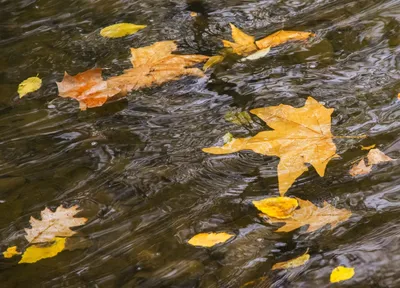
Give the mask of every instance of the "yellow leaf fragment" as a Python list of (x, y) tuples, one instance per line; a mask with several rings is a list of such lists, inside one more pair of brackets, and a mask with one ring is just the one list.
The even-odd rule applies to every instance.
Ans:
[(330, 108), (326, 108), (310, 96), (303, 107), (297, 108), (287, 105), (281, 105), (255, 109), (249, 111), (261, 119), (274, 130), (270, 131), (262, 131), (253, 137), (245, 138), (237, 138), (221, 147), (202, 148), (204, 152), (212, 154), (227, 154), (237, 152), (243, 150), (251, 150), (260, 154), (280, 157), (280, 162), (278, 166), (278, 178), (280, 195), (283, 196), (299, 176), (309, 169), (304, 163), (310, 163), (316, 170), (319, 175), (323, 177), (325, 173), (326, 166), (331, 159), (337, 157), (336, 152), (336, 147), (332, 140), (331, 125), (331, 115), (334, 109)]
[(371, 165), (380, 164), (378, 163), (393, 161), (393, 159), (387, 156), (382, 152), (378, 149), (373, 149), (371, 150), (370, 150), (367, 156), (368, 160), (368, 164)]
[(285, 219), (281, 219), (269, 217), (268, 222), (271, 223), (278, 223), (285, 222), (285, 225), (276, 230), (276, 232), (289, 232), (299, 228), (305, 225), (308, 225), (308, 228), (306, 232), (312, 232), (317, 230), (328, 224), (330, 224), (331, 229), (335, 228), (338, 224), (345, 221), (349, 219), (352, 214), (349, 210), (343, 209), (337, 209), (325, 201), (322, 208), (316, 206), (309, 201), (304, 200), (297, 198), (300, 208), (294, 211), (291, 217)]
[(274, 197), (272, 198), (268, 198), (258, 201), (254, 201), (252, 202), (258, 210), (270, 217), (281, 219), (285, 219), (291, 217), (291, 216), (298, 206), (298, 202), (295, 198), (283, 197)]
[(248, 60), (252, 61), (265, 57), (270, 51), (270, 47), (260, 50), (257, 51), (244, 58), (242, 61), (244, 61)]
[(198, 13), (193, 11), (191, 11), (190, 14), (191, 17), (197, 17), (198, 15)]
[(201, 233), (194, 236), (188, 241), (189, 244), (195, 246), (207, 247), (211, 247), (217, 244), (226, 242), (228, 240), (234, 236), (234, 235), (222, 232), (223, 233)]
[(347, 280), (352, 278), (354, 276), (355, 272), (354, 268), (350, 268), (342, 266), (337, 266), (331, 273), (330, 278), (330, 282), (333, 283), (334, 283)]
[(274, 47), (285, 43), (289, 41), (303, 41), (313, 36), (315, 36), (316, 35), (310, 32), (294, 31), (288, 31), (282, 30), (277, 32), (276, 32), (260, 40), (256, 41), (256, 46), (260, 49), (264, 49), (270, 47)]
[(306, 253), (301, 256), (298, 257), (287, 261), (277, 263), (273, 265), (272, 270), (283, 269), (289, 269), (301, 266), (305, 264), (310, 259), (310, 255)]
[(53, 239), (54, 242), (49, 245), (45, 246), (41, 245), (33, 245), (27, 248), (22, 256), (22, 258), (18, 263), (18, 264), (27, 263), (34, 263), (42, 259), (54, 257), (55, 256), (59, 253), (64, 250), (65, 246), (66, 238), (63, 238), (57, 237)]
[(225, 57), (221, 55), (217, 55), (210, 57), (204, 65), (203, 68), (204, 72), (205, 71), (210, 68), (223, 61)]
[(361, 159), (359, 163), (353, 166), (350, 171), (349, 170), (350, 175), (354, 176), (363, 175), (370, 173), (372, 169), (372, 166), (366, 166), (364, 159)]
[(36, 77), (30, 77), (28, 78), (19, 84), (18, 89), (18, 93), (20, 98), (21, 98), (28, 94), (37, 90), (41, 87), (42, 83), (42, 81), (40, 78)]
[(369, 146), (365, 146), (361, 145), (361, 150), (370, 150), (376, 147), (376, 144), (373, 144)]
[(17, 251), (17, 246), (11, 246), (13, 247), (8, 247), (6, 251), (3, 252), (4, 259), (5, 258), (11, 258), (16, 255), (20, 255), (22, 253)]
[(107, 38), (118, 38), (133, 34), (137, 32), (142, 29), (146, 28), (148, 26), (144, 25), (139, 25), (128, 23), (119, 23), (117, 24), (111, 25), (102, 29), (100, 32), (100, 35)]

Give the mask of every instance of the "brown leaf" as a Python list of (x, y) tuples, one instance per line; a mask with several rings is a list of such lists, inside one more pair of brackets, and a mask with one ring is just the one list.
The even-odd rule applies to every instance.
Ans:
[(289, 232), (299, 228), (305, 225), (309, 225), (309, 226), (306, 232), (312, 232), (317, 230), (330, 223), (331, 229), (335, 228), (338, 224), (345, 221), (349, 219), (352, 214), (349, 210), (343, 209), (337, 209), (325, 201), (322, 208), (319, 208), (309, 201), (304, 200), (297, 198), (299, 202), (300, 209), (295, 210), (293, 214), (290, 218), (284, 219), (278, 219), (269, 217), (268, 220), (269, 223), (276, 223), (285, 222), (285, 225), (279, 228), (276, 232)]
[(378, 163), (393, 161), (393, 159), (389, 157), (382, 152), (378, 149), (371, 149), (368, 154), (367, 157), (368, 161), (368, 165), (366, 165), (364, 159), (361, 160), (358, 164), (353, 166), (349, 171), (350, 175), (354, 176), (363, 175), (370, 173), (372, 170), (373, 165), (380, 164)]
[(351, 176), (364, 175), (370, 173), (372, 169), (372, 166), (366, 166), (364, 159), (362, 159), (358, 164), (353, 166), (349, 172)]
[(32, 217), (30, 219), (31, 228), (24, 230), (28, 234), (24, 236), (30, 244), (48, 242), (52, 241), (56, 237), (66, 237), (74, 235), (76, 232), (71, 230), (70, 227), (80, 226), (86, 223), (87, 219), (85, 218), (77, 218), (73, 217), (79, 212), (78, 206), (73, 206), (69, 208), (64, 208), (61, 206), (59, 206), (54, 213), (50, 209), (46, 208), (41, 212), (41, 220), (36, 219)]
[(277, 156), (281, 158), (278, 167), (278, 172), (279, 190), (282, 197), (299, 176), (308, 169), (305, 163), (309, 163), (314, 166), (318, 174), (323, 177), (328, 163), (332, 158), (337, 157), (336, 152), (336, 147), (332, 140), (331, 127), (331, 115), (334, 109), (328, 109), (311, 97), (309, 97), (303, 107), (297, 108), (287, 105), (283, 105), (254, 109), (249, 112), (256, 115), (268, 124), (274, 130), (261, 132), (253, 137), (247, 138), (235, 138), (230, 142), (221, 147), (202, 148), (204, 152), (212, 154), (224, 154), (233, 153), (242, 150), (251, 150), (264, 155)]
[(102, 77), (102, 69), (98, 68), (96, 69), (92, 69), (78, 74), (74, 76), (70, 76), (66, 71), (62, 82), (57, 82), (59, 92), (59, 96), (72, 98), (78, 100), (80, 105), (80, 110), (85, 110), (89, 108), (101, 106), (110, 98), (121, 92), (121, 90), (117, 87), (109, 87)]

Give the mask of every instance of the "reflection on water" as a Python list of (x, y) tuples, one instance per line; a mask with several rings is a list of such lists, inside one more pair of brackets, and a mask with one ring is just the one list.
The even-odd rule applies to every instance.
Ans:
[[(400, 170), (394, 162), (377, 166), (369, 176), (354, 179), (347, 174), (352, 163), (365, 153), (359, 146), (375, 144), (392, 158), (400, 158), (400, 102), (395, 100), (400, 88), (400, 2), (396, 0), (295, 0), (151, 1), (112, 1), (2, 0), (0, 15), (0, 194), (0, 226), (2, 251), (11, 243), (23, 244), (24, 229), (31, 215), (37, 216), (44, 207), (79, 204), (90, 222), (79, 230), (78, 248), (30, 265), (17, 265), (11, 260), (1, 259), (0, 282), (6, 287), (78, 287), (238, 287), (253, 279), (258, 287), (329, 287), (329, 272), (338, 265), (355, 266), (356, 274), (349, 284), (353, 287), (400, 287), (399, 254)], [(287, 194), (319, 203), (325, 201), (352, 210), (353, 218), (331, 231), (326, 228), (310, 234), (299, 231), (283, 234), (273, 233), (275, 227), (261, 222), (250, 201), (268, 196), (278, 195), (276, 169), (278, 158), (243, 152), (230, 155), (214, 156), (203, 153), (200, 148), (222, 143), (221, 137), (227, 132), (240, 136), (250, 136), (265, 128), (260, 120), (243, 127), (224, 120), (227, 111), (242, 111), (282, 103), (301, 107), (309, 94), (334, 110), (333, 131), (335, 135), (370, 135), (365, 139), (335, 139), (341, 158), (330, 162), (325, 178), (320, 178), (313, 169), (301, 176)], [(253, 62), (240, 62), (230, 58), (208, 73), (207, 79), (187, 78), (155, 88), (131, 93), (128, 98), (85, 112), (79, 111), (77, 102), (57, 97), (56, 81), (61, 81), (64, 71), (75, 74), (92, 67), (107, 68), (106, 75), (115, 75), (129, 67), (129, 47), (145, 46), (160, 40), (179, 40), (180, 52), (213, 55), (221, 48), (220, 39), (230, 39), (229, 21), (234, 23), (248, 33), (260, 38), (280, 29), (311, 30), (318, 36), (306, 45), (296, 43), (274, 48), (267, 57)], [(236, 233), (236, 238), (225, 245), (206, 250), (189, 246), (185, 242), (194, 234), (213, 230)], [(98, 34), (100, 28), (121, 21), (149, 25), (137, 34), (121, 39), (103, 39)], [(43, 79), (43, 88), (21, 100), (16, 93), (17, 83), (38, 73)], [(301, 255), (308, 247), (311, 258), (306, 266), (288, 271), (269, 271), (273, 264)], [(190, 11), (197, 11), (200, 16), (190, 17)]]

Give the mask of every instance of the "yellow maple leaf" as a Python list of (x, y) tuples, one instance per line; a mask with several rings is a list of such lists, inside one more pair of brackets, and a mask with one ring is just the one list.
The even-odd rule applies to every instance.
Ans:
[(333, 283), (334, 283), (347, 280), (352, 278), (354, 276), (355, 272), (354, 268), (341, 266), (337, 266), (331, 273), (330, 278), (330, 282)]
[(297, 108), (287, 105), (283, 105), (254, 109), (250, 111), (269, 125), (274, 131), (264, 131), (259, 133), (253, 137), (247, 138), (235, 138), (230, 142), (221, 147), (202, 148), (204, 152), (212, 154), (225, 154), (237, 152), (241, 150), (251, 150), (260, 154), (280, 157), (280, 162), (278, 166), (279, 193), (283, 196), (299, 176), (309, 169), (304, 163), (310, 163), (321, 177), (324, 176), (326, 167), (328, 163), (332, 158), (337, 157), (336, 152), (336, 147), (332, 140), (331, 125), (331, 114), (334, 112), (332, 108), (328, 109), (311, 97), (309, 97), (303, 107)]
[(60, 252), (64, 250), (65, 246), (66, 238), (57, 237), (51, 240), (53, 241), (45, 245), (32, 245), (27, 248), (22, 256), (21, 260), (17, 263), (19, 264), (26, 263), (34, 263), (42, 259), (53, 257), (60, 253)]
[(3, 252), (4, 259), (5, 258), (11, 258), (16, 255), (20, 255), (22, 253), (17, 251), (17, 246), (11, 246), (13, 247), (8, 247), (6, 251)]
[(271, 270), (284, 269), (289, 269), (301, 266), (305, 264), (310, 259), (310, 255), (307, 252), (303, 254), (303, 255), (293, 259), (287, 261), (281, 262), (274, 264)]
[(299, 228), (305, 225), (309, 225), (306, 232), (312, 232), (317, 230), (328, 224), (330, 224), (331, 229), (335, 228), (338, 224), (345, 221), (349, 219), (352, 214), (349, 210), (343, 209), (337, 209), (325, 201), (322, 208), (319, 208), (309, 201), (304, 200), (297, 198), (300, 208), (294, 211), (291, 217), (285, 219), (281, 219), (270, 217), (268, 217), (268, 223), (279, 223), (283, 222), (286, 224), (275, 231), (278, 232), (289, 232)]
[(226, 242), (228, 240), (233, 237), (234, 237), (234, 235), (223, 232), (221, 233), (200, 233), (192, 237), (188, 242), (191, 245), (196, 246), (207, 247), (211, 247), (217, 244)]
[(144, 25), (139, 25), (128, 23), (119, 23), (117, 24), (111, 25), (102, 29), (100, 32), (100, 35), (107, 38), (118, 38), (133, 34), (137, 32), (142, 29), (146, 28), (148, 26)]
[(74, 235), (76, 232), (71, 230), (70, 227), (80, 226), (86, 223), (87, 219), (82, 217), (83, 218), (78, 218), (74, 217), (79, 211), (77, 206), (73, 206), (69, 208), (65, 208), (61, 206), (59, 206), (54, 213), (50, 209), (46, 208), (41, 212), (41, 220), (36, 219), (32, 217), (30, 219), (31, 228), (24, 230), (28, 234), (24, 236), (30, 244), (39, 243), (43, 243), (51, 241), (56, 237), (66, 237)]
[(287, 197), (275, 197), (263, 199), (259, 201), (252, 201), (256, 208), (266, 215), (274, 218), (281, 219), (290, 218), (293, 213), (298, 206), (298, 202), (296, 199)]
[(37, 90), (41, 87), (42, 83), (42, 81), (40, 78), (36, 77), (30, 77), (28, 78), (19, 84), (18, 89), (18, 93), (20, 98), (21, 98), (28, 94)]

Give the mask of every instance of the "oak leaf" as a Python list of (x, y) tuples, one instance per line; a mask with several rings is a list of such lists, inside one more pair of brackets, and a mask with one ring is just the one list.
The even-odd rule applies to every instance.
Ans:
[(257, 201), (252, 202), (256, 208), (269, 217), (281, 219), (285, 219), (290, 217), (294, 212), (298, 206), (298, 202), (296, 199), (287, 197), (271, 197), (273, 198), (268, 198)]
[(350, 267), (338, 266), (331, 272), (330, 278), (330, 282), (333, 283), (344, 281), (350, 279), (354, 276), (355, 272), (354, 268)]
[(301, 266), (308, 262), (309, 258), (310, 260), (310, 256), (307, 252), (303, 254), (303, 255), (287, 261), (281, 262), (274, 264), (271, 270), (284, 269), (289, 269)]
[(250, 111), (261, 119), (274, 130), (261, 132), (253, 137), (247, 138), (235, 138), (230, 142), (221, 147), (202, 148), (204, 152), (212, 154), (227, 154), (237, 152), (241, 150), (251, 150), (260, 154), (280, 157), (280, 162), (278, 166), (279, 193), (283, 196), (299, 176), (309, 169), (304, 163), (310, 163), (316, 170), (319, 175), (323, 177), (328, 163), (332, 158), (337, 157), (336, 152), (336, 147), (332, 140), (331, 125), (331, 115), (334, 109), (328, 109), (311, 97), (309, 97), (303, 107), (297, 108), (287, 105), (283, 105), (254, 109)]
[(50, 209), (46, 208), (41, 212), (41, 220), (36, 219), (32, 217), (30, 219), (31, 228), (24, 230), (28, 234), (24, 236), (30, 244), (40, 243), (54, 241), (53, 239), (56, 237), (66, 237), (74, 235), (76, 232), (71, 230), (70, 227), (80, 226), (86, 223), (87, 219), (82, 217), (83, 218), (79, 218), (73, 217), (81, 210), (78, 210), (78, 206), (73, 206), (69, 208), (65, 208), (61, 206), (59, 206), (54, 213)]
[(191, 245), (196, 246), (207, 247), (211, 247), (217, 244), (226, 242), (228, 240), (234, 236), (234, 235), (223, 232), (219, 233), (200, 233), (192, 237), (188, 242)]
[(364, 175), (370, 173), (372, 170), (373, 165), (374, 165), (385, 162), (393, 161), (394, 159), (391, 158), (386, 155), (381, 151), (379, 149), (375, 148), (376, 149), (372, 149), (368, 152), (367, 157), (368, 165), (366, 165), (365, 160), (361, 159), (359, 163), (354, 165), (350, 170), (349, 173), (350, 175), (355, 176)]
[(294, 211), (291, 217), (285, 219), (281, 219), (269, 217), (267, 221), (270, 223), (276, 223), (285, 222), (285, 225), (276, 230), (276, 232), (289, 232), (299, 228), (305, 225), (309, 225), (306, 232), (312, 232), (317, 230), (330, 223), (331, 229), (335, 228), (338, 224), (345, 221), (349, 219), (352, 214), (349, 210), (343, 209), (338, 209), (326, 202), (324, 202), (323, 207), (319, 208), (309, 201), (304, 200), (297, 198), (300, 208)]

